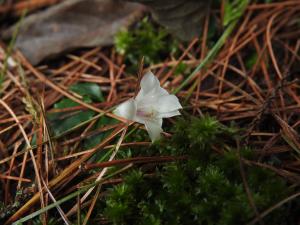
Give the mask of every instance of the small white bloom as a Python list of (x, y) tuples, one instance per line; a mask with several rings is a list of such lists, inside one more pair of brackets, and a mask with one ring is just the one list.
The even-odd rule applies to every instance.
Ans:
[(149, 71), (143, 77), (141, 81), (141, 89), (135, 98), (132, 98), (119, 105), (115, 110), (114, 113), (119, 116), (134, 121), (144, 124), (152, 141), (152, 142), (160, 138), (160, 135), (162, 131), (162, 119), (178, 115), (180, 115), (179, 109), (183, 108), (182, 107), (178, 99), (175, 95), (171, 95), (164, 89), (160, 87), (159, 81), (153, 73)]
[(12, 69), (16, 67), (17, 66), (17, 62), (11, 57), (9, 57), (8, 56), (7, 63), (10, 69), (11, 68)]

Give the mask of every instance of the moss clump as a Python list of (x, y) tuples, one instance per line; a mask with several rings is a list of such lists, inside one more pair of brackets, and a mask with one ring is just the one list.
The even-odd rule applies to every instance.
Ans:
[[(186, 225), (190, 224), (209, 225), (238, 225), (245, 224), (255, 217), (254, 211), (250, 205), (241, 179), (238, 155), (233, 143), (232, 137), (237, 134), (235, 129), (223, 126), (214, 119), (209, 117), (199, 119), (192, 119), (192, 121), (179, 121), (175, 128), (175, 133), (170, 140), (164, 140), (148, 148), (146, 154), (165, 154), (180, 156), (185, 155), (189, 159), (166, 164), (156, 169), (155, 176), (145, 176), (141, 170), (134, 170), (125, 177), (124, 182), (110, 189), (106, 198), (105, 215), (112, 224), (125, 225), (129, 224), (146, 225), (158, 225), (162, 224), (169, 225), (181, 224)], [(259, 212), (264, 210), (286, 197), (291, 191), (284, 180), (270, 171), (257, 167), (245, 166), (245, 170), (249, 187), (252, 193), (252, 197)], [(265, 224), (295, 224), (294, 218), (288, 210), (288, 205), (284, 205), (274, 211), (263, 219)], [(242, 157), (252, 160), (256, 158), (249, 149), (243, 148), (240, 153)], [(144, 151), (139, 148), (139, 152)]]
[(137, 66), (142, 57), (144, 57), (144, 63), (149, 64), (154, 63), (162, 61), (171, 53), (177, 52), (177, 45), (176, 41), (170, 39), (166, 31), (162, 27), (154, 26), (153, 22), (152, 24), (146, 16), (142, 21), (137, 24), (132, 30), (128, 31), (122, 31), (117, 34), (115, 40), (116, 51), (125, 56), (126, 63)]

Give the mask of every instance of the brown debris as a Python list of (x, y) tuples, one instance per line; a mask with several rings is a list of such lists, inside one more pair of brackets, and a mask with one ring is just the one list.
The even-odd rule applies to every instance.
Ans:
[[(30, 15), (23, 20), (16, 41), (15, 48), (20, 50), (29, 61), (34, 65), (47, 58), (52, 57), (78, 47), (86, 47), (105, 46), (113, 44), (115, 34), (121, 30), (126, 28), (142, 15), (144, 7), (139, 4), (127, 2), (122, 2), (114, 0), (89, 0), (87, 5), (86, 0), (68, 0), (55, 5), (46, 10)], [(15, 25), (4, 33), (4, 37), (12, 36)]]
[[(280, 159), (282, 166), (266, 165), (260, 162), (244, 162), (248, 165), (259, 166), (273, 171), (292, 182), (299, 183), (300, 163), (299, 151), (300, 147), (299, 135), (300, 125), (300, 86), (299, 27), (297, 23), (300, 12), (299, 1), (290, 0), (268, 4), (251, 4), (246, 11), (243, 19), (222, 50), (206, 68), (195, 75), (187, 87), (178, 93), (178, 97), (186, 103), (185, 111), (199, 117), (206, 113), (216, 116), (223, 123), (234, 122), (246, 131), (247, 144), (255, 149), (255, 153), (262, 158), (272, 155)], [(91, 128), (95, 120), (89, 121), (83, 128), (56, 138), (49, 137), (43, 111), (48, 113), (61, 111), (52, 107), (64, 95), (79, 103), (79, 106), (61, 110), (67, 114), (89, 109), (117, 118), (107, 110), (134, 95), (137, 77), (127, 73), (123, 57), (111, 49), (94, 48), (72, 55), (60, 65), (46, 65), (34, 68), (20, 53), (14, 56), (25, 71), (27, 87), (18, 69), (8, 69), (2, 88), (1, 100), (12, 109), (18, 121), (12, 117), (5, 107), (0, 106), (0, 166), (1, 170), (0, 187), (7, 199), (12, 195), (10, 183), (23, 187), (34, 178), (24, 173), (26, 169), (32, 169), (32, 162), (29, 157), (28, 150), (24, 150), (24, 137), (19, 128), (19, 124), (23, 127), (29, 141), (36, 133), (39, 139), (38, 149), (33, 149), (43, 179), (51, 192), (57, 194), (58, 190), (70, 191), (74, 187), (67, 187), (69, 183), (79, 177), (85, 165), (93, 167), (122, 163), (126, 162), (112, 159), (110, 163), (94, 165), (85, 164), (89, 157), (100, 150), (112, 147), (117, 137), (129, 125), (122, 122), (114, 126), (106, 126), (97, 132), (112, 130), (112, 134), (93, 149), (81, 149), (77, 153), (79, 141), (92, 133)], [(164, 85), (171, 90), (176, 88), (184, 80), (184, 75), (173, 76), (176, 65), (183, 61), (189, 68), (195, 68), (207, 53), (207, 41), (208, 25), (203, 25), (203, 37), (191, 42), (182, 49), (182, 56), (177, 59), (171, 56), (164, 62), (150, 67)], [(100, 83), (106, 100), (96, 104), (89, 104), (82, 102), (81, 97), (70, 92), (68, 87), (79, 81)], [(40, 208), (40, 197), (44, 197), (45, 206), (51, 202), (35, 188), (35, 194), (6, 221), (6, 225), (20, 218), (31, 210)], [(29, 92), (34, 102), (38, 102), (42, 107), (37, 110), (37, 115), (30, 114), (26, 108), (23, 99)], [(140, 146), (150, 144), (147, 142), (128, 143), (123, 142), (119, 146)], [(256, 60), (249, 67), (250, 55), (256, 56)], [(152, 158), (147, 162), (158, 163), (160, 159)], [(62, 155), (63, 149), (70, 149), (67, 155)], [(52, 150), (55, 154), (54, 158), (49, 157)], [(0, 67), (3, 67), (1, 60)], [(38, 119), (34, 120), (35, 115)]]

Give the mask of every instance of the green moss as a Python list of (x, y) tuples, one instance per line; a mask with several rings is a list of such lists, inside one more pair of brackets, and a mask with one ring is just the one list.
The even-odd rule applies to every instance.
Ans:
[[(160, 154), (167, 155), (188, 156), (188, 160), (170, 163), (156, 168), (155, 176), (144, 176), (140, 170), (134, 170), (125, 177), (124, 182), (110, 189), (106, 198), (105, 215), (112, 224), (131, 224), (144, 225), (161, 224), (170, 225), (181, 224), (186, 225), (190, 224), (209, 225), (226, 225), (245, 224), (255, 217), (255, 213), (249, 202), (240, 174), (239, 158), (232, 137), (237, 136), (237, 130), (223, 126), (213, 118), (207, 117), (201, 119), (195, 118), (190, 121), (180, 120), (174, 128), (174, 134), (171, 139), (162, 141), (153, 145), (145, 151), (139, 148), (138, 153), (134, 152), (132, 154), (139, 154), (156, 155)], [(248, 185), (252, 193), (252, 197), (259, 212), (263, 211), (288, 196), (292, 190), (288, 188), (287, 182), (270, 171), (257, 167), (244, 165)], [(264, 224), (293, 224), (294, 218), (285, 204), (264, 218)], [(240, 150), (241, 157), (251, 160), (255, 159), (255, 155), (247, 147)], [(215, 148), (219, 150), (217, 154)]]
[(170, 38), (166, 31), (162, 27), (156, 26), (152, 23), (151, 23), (146, 16), (142, 21), (137, 24), (134, 28), (129, 31), (125, 30), (118, 33), (115, 38), (115, 43), (116, 49), (120, 54), (124, 55), (127, 65), (130, 64), (136, 67), (143, 56), (145, 64), (150, 64), (160, 62), (164, 60), (169, 54), (177, 51), (177, 42)]

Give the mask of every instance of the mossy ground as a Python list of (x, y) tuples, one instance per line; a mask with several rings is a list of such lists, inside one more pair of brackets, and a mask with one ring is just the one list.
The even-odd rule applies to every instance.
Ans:
[[(124, 182), (111, 188), (106, 197), (104, 214), (115, 224), (138, 224), (145, 225), (156, 224), (193, 224), (222, 225), (245, 224), (255, 217), (255, 209), (250, 206), (250, 197), (253, 201), (257, 211), (263, 211), (285, 198), (294, 191), (285, 180), (269, 170), (251, 165), (245, 165), (243, 160), (256, 160), (253, 151), (246, 147), (238, 150), (234, 140), (239, 137), (237, 130), (223, 126), (216, 119), (209, 117), (180, 120), (174, 128), (174, 134), (171, 139), (164, 140), (146, 149), (139, 149), (137, 155), (161, 155), (186, 156), (185, 160), (180, 160), (157, 167), (153, 176), (147, 177), (147, 168), (142, 167), (132, 171), (124, 177)], [(291, 205), (284, 205), (274, 211), (262, 220), (264, 224), (295, 224), (296, 219), (290, 212)], [(245, 171), (247, 185), (252, 196), (247, 196), (241, 173), (240, 163), (242, 163)]]

